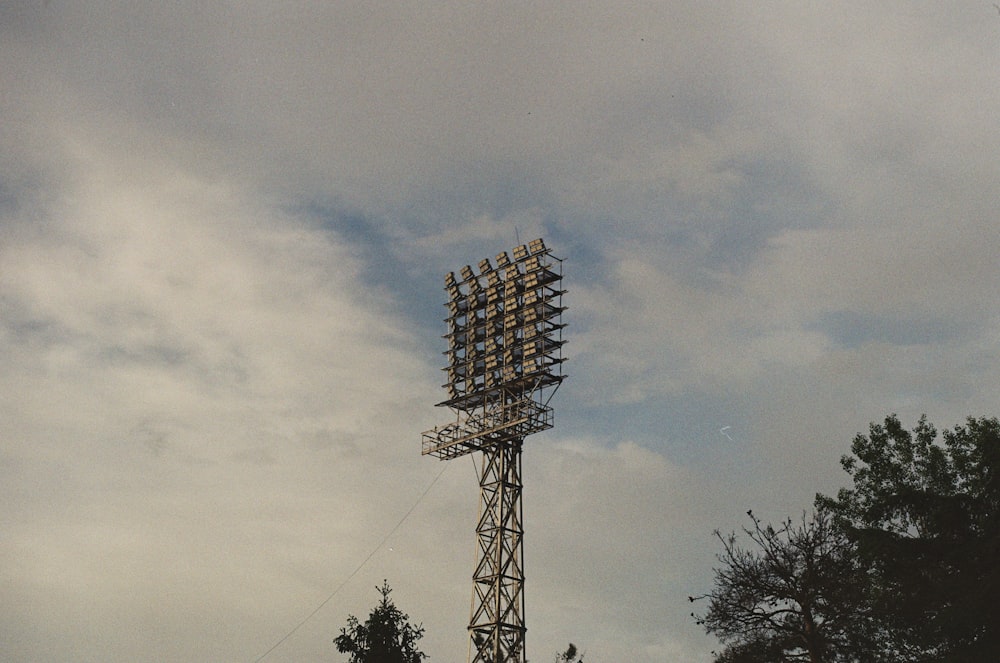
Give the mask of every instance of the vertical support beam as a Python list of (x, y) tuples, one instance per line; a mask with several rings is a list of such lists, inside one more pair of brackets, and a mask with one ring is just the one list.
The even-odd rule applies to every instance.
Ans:
[(523, 437), (516, 437), (490, 446), (483, 450), (479, 472), (481, 508), (477, 529), (477, 549), (478, 559), (473, 580), (473, 601), (469, 628), (470, 638), (470, 663), (525, 663), (525, 645), (523, 547), (521, 456)]

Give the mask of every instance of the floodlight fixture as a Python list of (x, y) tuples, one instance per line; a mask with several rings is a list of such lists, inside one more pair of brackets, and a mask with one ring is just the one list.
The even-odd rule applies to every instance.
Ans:
[(469, 627), (471, 663), (525, 663), (521, 481), (521, 450), (525, 436), (553, 427), (553, 414), (548, 402), (563, 380), (563, 346), (562, 261), (552, 255), (541, 238), (513, 248), (513, 261), (506, 251), (496, 255), (495, 265), (487, 258), (478, 262), (478, 274), (468, 265), (445, 276), (447, 341), (446, 400), (437, 404), (451, 409), (455, 420), (422, 434), (422, 453), (447, 460), (479, 451), (480, 517), (477, 527), (478, 561), (473, 578), (474, 594)]

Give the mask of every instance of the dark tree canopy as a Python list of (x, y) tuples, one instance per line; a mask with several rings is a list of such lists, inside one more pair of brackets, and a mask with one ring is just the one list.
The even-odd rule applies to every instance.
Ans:
[(752, 545), (743, 548), (735, 534), (724, 536), (715, 532), (724, 549), (717, 558), (721, 564), (715, 571), (715, 587), (708, 595), (690, 600), (709, 599), (708, 610), (702, 617), (695, 616), (708, 632), (717, 636), (727, 647), (716, 658), (717, 663), (782, 663), (786, 662), (835, 663), (855, 661), (863, 648), (860, 643), (864, 631), (859, 628), (859, 583), (852, 581), (858, 572), (850, 543), (833, 525), (827, 514), (817, 511), (810, 521), (804, 514), (800, 523), (786, 521), (777, 528), (761, 523), (750, 511), (752, 527), (742, 530)]
[(417, 648), (417, 641), (423, 636), (424, 630), (422, 626), (414, 626), (409, 623), (409, 617), (398, 609), (389, 597), (392, 590), (385, 580), (381, 588), (376, 588), (382, 597), (379, 604), (374, 608), (366, 621), (362, 623), (351, 614), (348, 618), (348, 624), (334, 640), (338, 652), (350, 654), (349, 663), (420, 663), (427, 656)]
[(821, 663), (983, 663), (1000, 660), (1000, 612), (995, 608), (1000, 586), (1000, 422), (994, 418), (971, 419), (940, 435), (924, 416), (910, 432), (892, 414), (882, 423), (870, 424), (868, 435), (858, 434), (841, 463), (854, 485), (840, 490), (835, 498), (817, 495), (814, 519), (793, 527), (790, 521), (775, 530), (753, 518), (753, 528), (743, 529), (753, 546), (741, 548), (735, 535), (718, 536), (723, 545), (713, 591), (708, 595), (709, 609), (699, 622), (727, 646), (715, 663), (778, 663), (788, 661)]
[(556, 655), (556, 663), (583, 663), (583, 655), (578, 655), (578, 650), (575, 644), (569, 643), (566, 651)]
[(837, 524), (857, 546), (860, 560), (871, 570), (874, 616), (886, 625), (899, 661), (945, 661), (952, 663), (1000, 661), (1000, 612), (995, 608), (1000, 589), (1000, 421), (969, 418), (965, 424), (943, 432), (943, 443), (925, 417), (910, 433), (893, 414), (882, 424), (871, 424), (868, 436), (859, 434), (841, 463), (855, 484), (838, 492), (836, 499), (817, 495), (817, 505), (834, 513)]

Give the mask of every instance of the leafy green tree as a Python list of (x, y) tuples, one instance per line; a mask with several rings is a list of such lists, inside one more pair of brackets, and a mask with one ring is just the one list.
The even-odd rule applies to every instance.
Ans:
[(841, 464), (853, 480), (853, 488), (840, 489), (835, 499), (818, 494), (817, 505), (832, 512), (839, 527), (857, 547), (859, 559), (869, 570), (874, 621), (881, 624), (898, 661), (940, 661), (950, 663), (980, 663), (1000, 660), (1000, 612), (996, 611), (996, 598), (1000, 593), (1000, 423), (996, 418), (967, 419), (966, 424), (944, 432), (941, 442), (934, 427), (923, 416), (911, 434), (893, 414), (881, 424), (871, 423), (868, 435), (858, 434)]
[(422, 626), (414, 626), (409, 623), (409, 617), (398, 609), (389, 597), (391, 590), (386, 580), (382, 586), (376, 588), (381, 595), (381, 600), (363, 624), (353, 615), (348, 616), (348, 624), (334, 640), (337, 650), (342, 653), (350, 654), (349, 663), (421, 663), (427, 656), (417, 648), (417, 641), (423, 636), (424, 630)]
[(819, 511), (795, 524), (789, 518), (777, 528), (764, 524), (748, 510), (753, 525), (742, 530), (752, 545), (744, 548), (735, 533), (727, 536), (714, 532), (722, 545), (713, 591), (701, 597), (688, 597), (691, 602), (708, 599), (708, 611), (702, 616), (692, 613), (696, 620), (725, 644), (725, 649), (716, 655), (716, 663), (846, 663), (861, 660), (870, 649), (863, 626), (863, 583), (856, 582), (860, 572), (855, 563), (852, 544), (833, 525), (827, 513)]

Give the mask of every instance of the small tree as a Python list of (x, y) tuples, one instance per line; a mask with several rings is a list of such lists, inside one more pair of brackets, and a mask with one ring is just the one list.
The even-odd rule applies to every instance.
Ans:
[(391, 590), (386, 580), (382, 586), (376, 588), (382, 597), (379, 605), (374, 608), (368, 618), (363, 624), (353, 615), (348, 616), (348, 625), (341, 629), (341, 634), (334, 639), (338, 652), (350, 654), (349, 663), (421, 663), (427, 656), (417, 648), (417, 641), (423, 636), (424, 630), (422, 626), (414, 626), (409, 623), (409, 617), (398, 609), (389, 597)]
[(583, 663), (583, 657), (582, 653), (578, 658), (578, 649), (573, 643), (569, 643), (568, 647), (566, 651), (556, 656), (556, 663)]
[(804, 513), (800, 525), (787, 520), (777, 528), (762, 523), (748, 511), (753, 526), (742, 529), (753, 545), (747, 548), (741, 546), (735, 533), (725, 536), (715, 532), (724, 549), (718, 558), (722, 565), (715, 570), (715, 588), (707, 595), (689, 598), (691, 602), (708, 598), (708, 611), (702, 616), (691, 614), (709, 633), (717, 636), (727, 647), (717, 655), (716, 663), (783, 663), (787, 662), (832, 663), (855, 661), (863, 649), (863, 631), (860, 627), (862, 584), (852, 581), (858, 572), (854, 563), (850, 543), (832, 524), (830, 517), (820, 510), (808, 521)]

